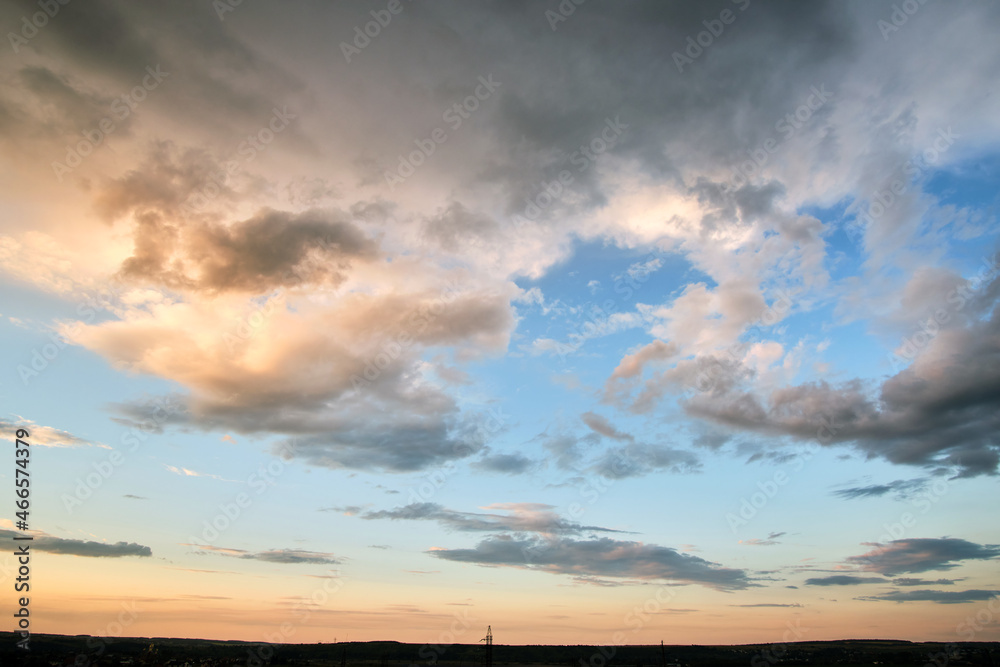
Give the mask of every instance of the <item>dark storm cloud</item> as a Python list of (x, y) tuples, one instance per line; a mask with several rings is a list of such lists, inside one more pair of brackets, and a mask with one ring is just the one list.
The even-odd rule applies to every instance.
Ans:
[[(152, 555), (150, 547), (128, 542), (106, 543), (56, 537), (47, 535), (35, 535), (33, 541), (21, 543), (30, 545), (32, 549), (55, 554), (88, 557), (114, 558), (130, 556), (148, 557)], [(24, 534), (9, 530), (0, 530), (0, 538), (9, 539)]]
[(487, 538), (471, 549), (435, 549), (429, 552), (433, 556), (448, 560), (490, 566), (522, 568), (577, 576), (614, 577), (647, 580), (668, 580), (686, 584), (697, 584), (724, 591), (744, 589), (752, 585), (744, 570), (721, 567), (715, 563), (662, 546), (602, 538), (589, 540), (526, 538), (501, 535)]
[(135, 229), (135, 254), (122, 263), (121, 276), (126, 279), (151, 282), (173, 288), (219, 292), (230, 291), (265, 292), (275, 288), (310, 283), (326, 283), (337, 284), (343, 280), (352, 260), (370, 260), (376, 257), (376, 244), (370, 239), (342, 213), (316, 210), (296, 214), (264, 209), (249, 219), (226, 225), (199, 224), (175, 225), (156, 215), (140, 218)]
[(848, 557), (847, 562), (869, 572), (878, 572), (887, 576), (908, 573), (918, 573), (937, 570), (949, 570), (958, 567), (964, 560), (990, 560), (1000, 556), (1000, 545), (982, 545), (958, 538), (913, 538), (892, 541), (885, 545), (877, 545), (870, 551), (861, 555)]
[[(111, 97), (76, 88), (71, 81), (46, 67), (38, 66), (29, 66), (19, 70), (17, 80), (39, 105), (33, 109), (37, 115), (38, 128), (43, 129), (48, 134), (56, 136), (64, 132), (78, 133), (85, 130), (92, 130), (107, 113), (112, 102)], [(126, 118), (122, 122), (121, 131), (124, 133), (130, 119)]]
[(899, 499), (904, 499), (926, 488), (928, 484), (926, 479), (919, 478), (908, 480), (897, 480), (884, 484), (878, 484), (859, 487), (852, 487), (834, 491), (833, 495), (841, 498), (852, 499), (871, 497), (880, 497), (890, 493)]
[[(835, 65), (854, 50), (856, 37), (844, 11), (835, 5), (755, 4), (743, 13), (728, 2), (703, 3), (630, 3), (626, 5), (592, 5), (577, 11), (553, 33), (540, 7), (530, 6), (513, 12), (508, 8), (493, 29), (477, 34), (477, 53), (463, 53), (473, 67), (491, 62), (490, 55), (505, 52), (503, 76), (518, 79), (518, 88), (506, 90), (498, 105), (494, 129), (504, 150), (481, 168), (480, 179), (504, 183), (509, 193), (509, 213), (524, 209), (524, 198), (536, 196), (541, 181), (550, 181), (563, 169), (573, 170), (585, 209), (603, 204), (605, 197), (593, 167), (578, 172), (570, 156), (597, 137), (606, 119), (619, 115), (630, 127), (610, 153), (641, 164), (643, 171), (660, 178), (678, 180), (686, 161), (730, 161), (745, 147), (761, 140), (754, 129), (766, 130), (790, 108), (802, 103), (794, 97), (833, 73)], [(705, 29), (701, 21), (716, 18), (725, 7), (736, 12), (737, 21), (725, 30), (725, 43), (716, 44), (682, 73), (669, 54), (685, 49), (687, 37)], [(749, 67), (750, 54), (775, 41), (786, 44), (796, 56), (770, 62), (768, 68)], [(478, 11), (456, 9), (448, 13), (450, 25), (461, 33), (482, 19)], [(739, 105), (752, 117), (736, 122), (730, 110)], [(599, 56), (612, 45), (617, 45), (614, 58)], [(521, 44), (515, 55), (508, 47), (513, 38)]]
[(833, 575), (828, 577), (810, 578), (805, 581), (805, 585), (816, 586), (840, 586), (884, 583), (888, 583), (889, 580), (875, 577), (861, 577), (846, 575)]
[[(818, 440), (823, 444), (850, 443), (867, 454), (903, 464), (959, 468), (961, 477), (996, 473), (1000, 457), (1000, 351), (1000, 313), (994, 296), (990, 302), (978, 304), (985, 319), (963, 328), (942, 331), (927, 344), (913, 364), (884, 381), (876, 394), (860, 380), (834, 385), (824, 381), (774, 390), (764, 399), (751, 392), (734, 390), (697, 396), (686, 402), (688, 413), (729, 426), (775, 435), (788, 435), (805, 440)], [(986, 291), (991, 294), (997, 283), (995, 279)], [(878, 494), (877, 488), (867, 495)]]
[(990, 590), (971, 589), (964, 591), (942, 591), (930, 590), (896, 591), (878, 595), (858, 597), (859, 600), (875, 601), (912, 602), (928, 601), (940, 604), (957, 604), (995, 599), (1000, 600), (1000, 591)]
[[(177, 113), (221, 126), (225, 125), (224, 119), (256, 120), (265, 117), (276, 102), (275, 96), (283, 97), (301, 89), (302, 84), (292, 73), (275, 66), (234, 35), (209, 5), (188, 0), (168, 5), (147, 6), (111, 0), (94, 0), (81, 7), (74, 3), (60, 5), (58, 14), (32, 42), (43, 53), (57, 55), (61, 63), (113, 78), (119, 94), (140, 82), (146, 67), (160, 65), (171, 73), (173, 90), (169, 104)], [(37, 11), (37, 3), (18, 0), (25, 13)]]
[(360, 515), (362, 519), (373, 520), (387, 519), (394, 520), (432, 520), (447, 528), (465, 532), (486, 532), (495, 531), (532, 532), (553, 535), (572, 535), (588, 532), (599, 532), (618, 533), (627, 532), (596, 526), (582, 525), (562, 518), (555, 514), (550, 505), (527, 503), (513, 503), (494, 505), (486, 509), (504, 509), (507, 514), (461, 512), (448, 509), (437, 503), (424, 502), (411, 504), (396, 509), (367, 512)]

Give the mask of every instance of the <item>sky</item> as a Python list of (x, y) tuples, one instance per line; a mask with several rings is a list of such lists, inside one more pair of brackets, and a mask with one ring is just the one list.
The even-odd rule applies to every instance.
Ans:
[[(497, 644), (721, 644), (855, 638), (1000, 641), (1000, 543), (995, 514), (1000, 456), (1000, 295), (997, 210), (1000, 175), (1000, 5), (983, 2), (598, 2), (296, 2), (43, 2), (0, 5), (6, 43), (0, 47), (0, 430), (10, 446), (0, 485), (15, 488), (15, 432), (29, 433), (32, 632), (213, 638), (275, 643), (392, 640), (437, 645), (478, 642), (490, 625)], [(0, 559), (4, 614), (15, 608), (15, 558)], [(10, 497), (0, 517), (0, 538), (24, 535)]]

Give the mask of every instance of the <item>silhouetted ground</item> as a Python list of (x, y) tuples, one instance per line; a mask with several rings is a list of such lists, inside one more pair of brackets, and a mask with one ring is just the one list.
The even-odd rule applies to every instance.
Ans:
[[(252, 667), (275, 666), (357, 667), (482, 667), (483, 645), (458, 644), (437, 646), (394, 642), (357, 642), (330, 644), (295, 644), (273, 645), (264, 643), (162, 638), (97, 638), (86, 636), (32, 635), (30, 656), (15, 648), (16, 636), (12, 633), (0, 633), (0, 666), (107, 667), (116, 666), (210, 667), (226, 665)], [(1000, 667), (1000, 642), (915, 643), (891, 640), (843, 640), (839, 641), (725, 646), (665, 646), (661, 654), (661, 646), (494, 646), (494, 667), (526, 666), (543, 667), (663, 667), (665, 657), (666, 667), (807, 665), (815, 667), (838, 665), (891, 665), (925, 667)]]

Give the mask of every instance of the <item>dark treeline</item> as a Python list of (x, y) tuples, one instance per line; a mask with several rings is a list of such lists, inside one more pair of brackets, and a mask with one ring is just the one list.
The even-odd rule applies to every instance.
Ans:
[[(247, 667), (311, 665), (318, 667), (481, 667), (484, 654), (483, 644), (434, 645), (393, 642), (347, 642), (324, 644), (272, 644), (252, 642), (159, 638), (97, 638), (85, 636), (32, 635), (30, 655), (16, 648), (16, 634), (0, 633), (0, 665), (96, 667), (127, 665), (185, 666), (242, 665)], [(628, 646), (494, 645), (493, 665), (543, 665), (557, 667), (684, 667), (739, 665), (750, 667), (771, 667), (775, 665), (850, 665), (867, 664), (942, 667), (1000, 667), (1000, 642), (918, 643), (889, 640), (844, 640), (840, 641), (716, 646), (678, 645)]]

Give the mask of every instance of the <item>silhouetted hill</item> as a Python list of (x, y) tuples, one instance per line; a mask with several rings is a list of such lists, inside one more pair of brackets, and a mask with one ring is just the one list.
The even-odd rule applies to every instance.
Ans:
[[(165, 638), (97, 638), (88, 636), (32, 635), (30, 657), (15, 649), (16, 634), (0, 632), (0, 665), (97, 667), (159, 665), (170, 667), (227, 665), (253, 667), (266, 665), (330, 667), (481, 667), (483, 644), (427, 645), (388, 641), (274, 645), (258, 642)], [(676, 665), (687, 667), (739, 665), (753, 667), (771, 667), (777, 665), (893, 665), (945, 667), (1000, 667), (1000, 642), (917, 643), (897, 640), (859, 640), (817, 641), (782, 644), (756, 644), (725, 646), (668, 645), (589, 646), (585, 645), (494, 645), (494, 666), (531, 665), (558, 667), (658, 667)]]

